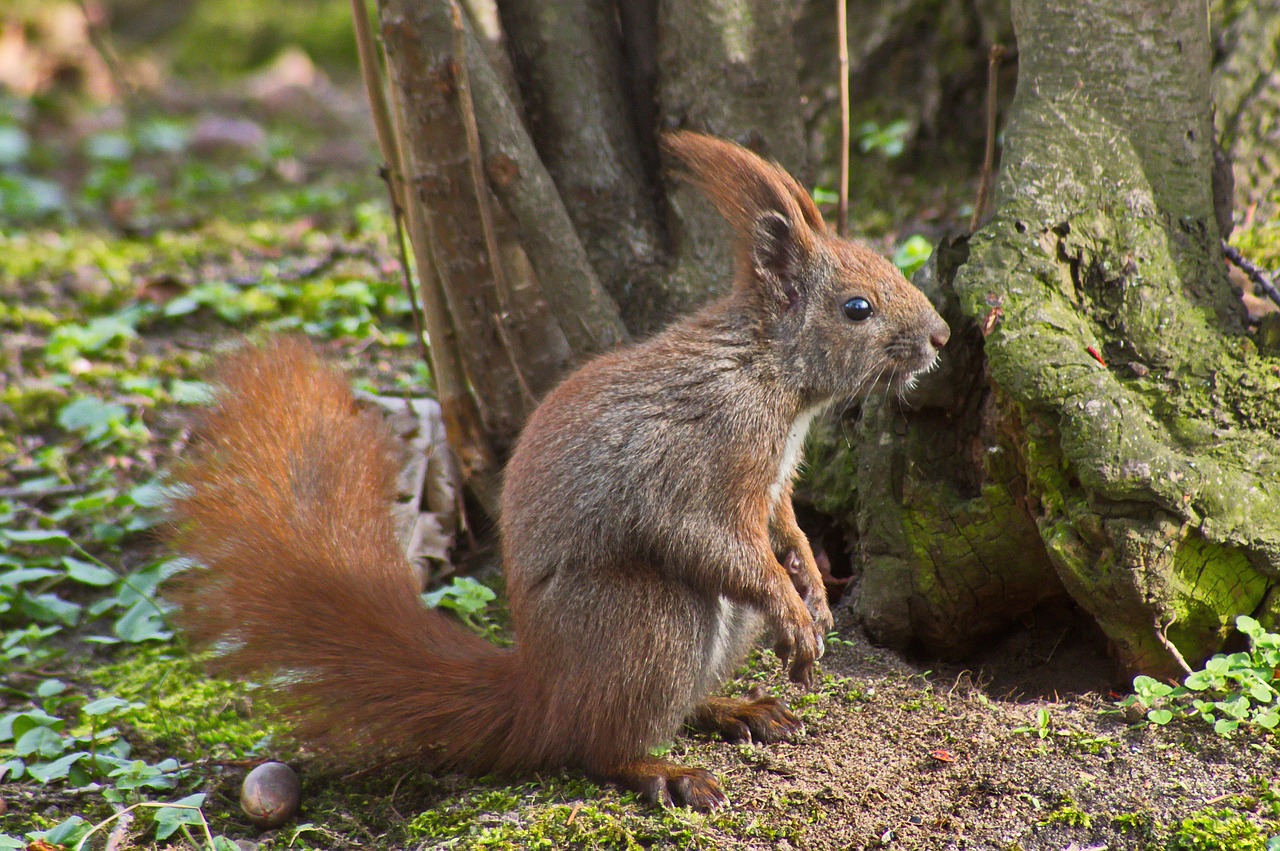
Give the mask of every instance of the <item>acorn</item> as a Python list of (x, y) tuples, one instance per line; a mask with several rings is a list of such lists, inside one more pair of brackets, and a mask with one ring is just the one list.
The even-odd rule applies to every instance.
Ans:
[(241, 799), (242, 810), (253, 824), (265, 829), (277, 828), (293, 817), (299, 809), (301, 788), (298, 776), (289, 766), (279, 762), (267, 762), (256, 767), (248, 774), (242, 784)]

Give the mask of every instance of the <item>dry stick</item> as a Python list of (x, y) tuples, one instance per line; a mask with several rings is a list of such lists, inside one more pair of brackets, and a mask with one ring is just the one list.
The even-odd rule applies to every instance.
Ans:
[(1228, 260), (1242, 270), (1256, 287), (1262, 290), (1276, 305), (1280, 306), (1280, 291), (1265, 270), (1248, 260), (1235, 248), (1222, 239), (1221, 244), (1224, 255)]
[(393, 220), (395, 228), (395, 238), (398, 251), (403, 283), (410, 303), (415, 329), (424, 363), (430, 368), (432, 364), (431, 353), (424, 327), (424, 320), (422, 310), (418, 302), (416, 290), (410, 277), (410, 269), (404, 225), (405, 212), (403, 206), (398, 203), (393, 181), (395, 180), (388, 167), (384, 167), (380, 171), (387, 186), (393, 207)]
[(1175, 662), (1182, 668), (1185, 673), (1190, 674), (1192, 669), (1178, 649), (1167, 636), (1167, 631), (1177, 620), (1176, 616), (1171, 617), (1167, 623), (1161, 624), (1158, 614), (1153, 619), (1154, 634), (1159, 643), (1167, 650)]
[(379, 172), (387, 186), (391, 202), (404, 285), (410, 302), (416, 333), (424, 361), (430, 367), (432, 363), (430, 351), (424, 334), (423, 317), (410, 276), (410, 272), (402, 225), (405, 204), (403, 174), (398, 171), (399, 159), (391, 120), (378, 67), (376, 48), (364, 0), (352, 0), (352, 7), (355, 35), (362, 78), (367, 92), (384, 166)]
[(478, 125), (471, 94), (469, 73), (467, 69), (466, 32), (460, 5), (454, 0), (450, 1), (455, 59), (457, 67), (456, 90), (465, 132), (470, 161), (470, 167), (480, 220), (499, 305), (499, 313), (493, 317), (498, 335), (526, 400), (531, 405), (536, 401), (523, 375), (518, 358), (505, 327), (505, 322), (511, 319), (511, 292), (500, 253), (488, 195), (489, 189), (484, 173)]
[(986, 206), (994, 164), (998, 91), (998, 66), (1005, 53), (1005, 49), (1002, 45), (996, 44), (990, 48), (988, 59), (988, 77), (986, 109), (986, 133), (984, 157), (977, 196), (968, 229), (971, 233), (976, 231), (983, 212)]
[(837, 222), (837, 234), (844, 238), (847, 228), (849, 176), (850, 164), (850, 114), (849, 63), (847, 29), (847, 0), (837, 0), (837, 29), (839, 72), (839, 89), (841, 132), (840, 161)]

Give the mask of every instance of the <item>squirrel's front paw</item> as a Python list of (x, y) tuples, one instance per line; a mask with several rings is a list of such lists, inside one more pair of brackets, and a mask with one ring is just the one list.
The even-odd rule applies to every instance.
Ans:
[(776, 640), (775, 651), (788, 671), (791, 681), (807, 686), (813, 683), (813, 664), (825, 651), (823, 637), (804, 603), (798, 597), (794, 598), (795, 605), (788, 610), (775, 630)]
[(826, 592), (816, 565), (807, 570), (802, 557), (795, 548), (787, 550), (780, 562), (792, 580), (793, 586), (804, 602), (814, 622), (820, 641), (833, 627), (833, 617), (828, 604)]

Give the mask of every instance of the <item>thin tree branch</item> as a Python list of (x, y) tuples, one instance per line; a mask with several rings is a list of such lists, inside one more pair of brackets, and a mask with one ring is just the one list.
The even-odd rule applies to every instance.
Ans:
[(984, 157), (978, 191), (968, 228), (971, 233), (976, 231), (987, 204), (994, 165), (995, 143), (998, 100), (998, 78), (999, 64), (1005, 53), (1005, 48), (999, 44), (994, 44), (990, 49), (988, 57), (988, 71), (986, 107), (986, 128)]
[(850, 116), (849, 61), (847, 26), (847, 0), (837, 0), (837, 38), (841, 141), (840, 146), (837, 232), (840, 237), (846, 236), (847, 230), (849, 178), (850, 166)]
[(1243, 271), (1254, 285), (1268, 296), (1276, 305), (1280, 307), (1280, 291), (1267, 272), (1247, 259), (1235, 248), (1223, 240), (1221, 244), (1224, 255), (1231, 262)]
[(410, 276), (410, 269), (404, 241), (403, 222), (405, 204), (403, 175), (400, 171), (400, 156), (394, 134), (394, 130), (385, 95), (384, 81), (379, 70), (376, 47), (364, 0), (352, 0), (352, 10), (359, 63), (374, 122), (376, 135), (384, 163), (380, 173), (387, 187), (390, 198), (404, 285), (412, 310), (416, 334), (423, 359), (428, 366), (432, 366), (431, 355), (424, 332), (423, 316)]

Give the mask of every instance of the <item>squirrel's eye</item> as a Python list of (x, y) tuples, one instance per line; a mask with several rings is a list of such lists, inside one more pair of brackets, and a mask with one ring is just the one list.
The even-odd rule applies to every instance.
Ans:
[(861, 321), (868, 318), (872, 315), (873, 311), (871, 304), (866, 298), (860, 297), (854, 297), (846, 302), (843, 306), (844, 313), (850, 320), (857, 321)]

